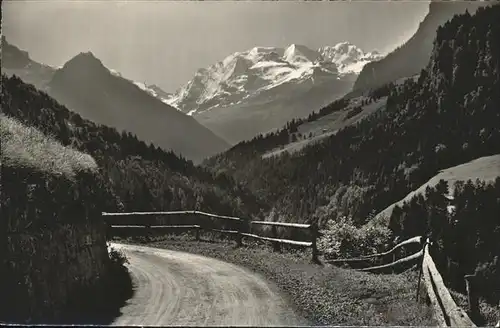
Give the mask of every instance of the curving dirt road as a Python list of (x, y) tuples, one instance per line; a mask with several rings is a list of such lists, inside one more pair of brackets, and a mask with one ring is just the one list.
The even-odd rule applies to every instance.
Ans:
[(113, 243), (112, 247), (123, 251), (129, 259), (129, 267), (135, 286), (135, 294), (121, 310), (122, 315), (114, 321), (112, 325), (139, 325), (214, 326), (269, 326), (302, 325), (306, 324), (288, 308), (286, 303), (262, 277), (238, 266), (202, 256), (182, 252), (131, 245), (126, 245)]

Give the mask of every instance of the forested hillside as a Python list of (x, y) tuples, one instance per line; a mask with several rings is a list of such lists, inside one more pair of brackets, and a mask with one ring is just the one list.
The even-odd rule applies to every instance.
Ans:
[(500, 298), (500, 176), (492, 183), (486, 183), (482, 181), (458, 181), (453, 186), (454, 190), (451, 203), (442, 194), (448, 194), (450, 187), (443, 179), (434, 187), (426, 188), (425, 195), (419, 195), (404, 203), (402, 207), (396, 206), (390, 219), (389, 228), (398, 236), (405, 238), (417, 235), (428, 235), (434, 243), (432, 248), (433, 256), (445, 279), (455, 290), (463, 290), (463, 275), (475, 273), (479, 276), (477, 288), (482, 296), (486, 298), (491, 304), (497, 304)]
[(215, 177), (206, 170), (194, 166), (192, 162), (177, 156), (172, 152), (167, 152), (151, 144), (146, 144), (130, 133), (120, 133), (115, 129), (93, 123), (70, 111), (46, 94), (23, 82), (15, 76), (10, 78), (2, 76), (2, 111), (7, 115), (15, 118), (26, 125), (35, 127), (44, 133), (53, 136), (64, 145), (70, 145), (77, 150), (93, 155), (111, 190), (108, 194), (107, 207), (102, 209), (109, 211), (163, 210), (198, 209), (228, 215), (243, 215), (265, 209), (265, 205), (257, 204), (254, 196), (234, 183), (232, 179), (222, 175)]
[[(500, 153), (500, 121), (498, 89), (499, 85), (499, 57), (500, 23), (499, 8), (495, 6), (486, 10), (480, 8), (477, 15), (466, 14), (458, 16), (438, 29), (434, 49), (428, 65), (417, 81), (407, 80), (403, 85), (382, 89), (388, 96), (386, 111), (376, 113), (355, 126), (346, 128), (322, 143), (308, 148), (293, 156), (288, 155), (262, 160), (258, 156), (260, 145), (280, 139), (280, 132), (268, 138), (256, 138), (252, 141), (236, 146), (225, 154), (211, 159), (206, 164), (220, 172), (229, 172), (238, 181), (247, 186), (258, 195), (275, 205), (275, 213), (283, 214), (282, 220), (306, 221), (312, 217), (327, 218), (350, 215), (359, 223), (364, 223), (371, 213), (377, 212), (421, 185), (441, 169), (459, 164), (481, 156)], [(293, 129), (293, 121), (287, 126)]]

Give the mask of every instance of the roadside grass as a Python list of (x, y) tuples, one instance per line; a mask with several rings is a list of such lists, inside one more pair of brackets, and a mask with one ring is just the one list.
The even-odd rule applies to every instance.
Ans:
[[(430, 308), (426, 305), (415, 301), (418, 272), (410, 271), (395, 275), (378, 275), (340, 268), (329, 265), (312, 265), (310, 250), (288, 250), (282, 253), (274, 252), (267, 243), (255, 248), (256, 242), (244, 241), (244, 247), (235, 248), (234, 242), (229, 239), (219, 242), (203, 240), (193, 242), (193, 236), (187, 233), (180, 235), (170, 235), (161, 237), (116, 239), (117, 242), (146, 244), (147, 246), (163, 248), (203, 255), (239, 265), (261, 274), (279, 288), (296, 312), (308, 321), (312, 325), (341, 325), (362, 326), (366, 325), (419, 326), (430, 326), (435, 325)], [(207, 239), (204, 234), (203, 239)]]

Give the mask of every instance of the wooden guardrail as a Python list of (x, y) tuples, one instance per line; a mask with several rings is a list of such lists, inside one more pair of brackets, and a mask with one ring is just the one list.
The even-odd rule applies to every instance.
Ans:
[(428, 294), (432, 304), (433, 304), (435, 316), (440, 326), (465, 327), (475, 327), (475, 325), (463, 309), (457, 306), (450, 293), (446, 287), (440, 274), (436, 267), (434, 262), (429, 252), (429, 243), (428, 239), (424, 246), (422, 266), (423, 280)]
[[(237, 247), (242, 246), (243, 237), (272, 242), (274, 250), (281, 251), (281, 245), (284, 244), (305, 247), (310, 247), (312, 250), (312, 261), (319, 264), (317, 244), (318, 230), (317, 224), (303, 224), (261, 221), (248, 221), (240, 218), (229, 216), (217, 215), (200, 211), (193, 210), (191, 211), (133, 212), (123, 213), (111, 213), (103, 212), (102, 215), (111, 232), (118, 230), (135, 229), (141, 229), (158, 231), (160, 230), (167, 231), (187, 229), (196, 231), (196, 240), (199, 240), (200, 231), (211, 231), (236, 236)], [(236, 226), (236, 230), (218, 229), (207, 227), (204, 222), (199, 220), (200, 224), (157, 225), (153, 225), (151, 222), (138, 221), (134, 220), (132, 224), (117, 222), (115, 219), (111, 220), (106, 217), (126, 217), (147, 216), (151, 217), (166, 216), (179, 216), (185, 215), (218, 219), (225, 220)], [(278, 238), (277, 227), (301, 229), (309, 231), (310, 235), (310, 241), (299, 241), (295, 240)], [(262, 236), (252, 232), (252, 225), (262, 225), (271, 227), (271, 237)]]
[(423, 252), (422, 250), (414, 254), (410, 255), (396, 261), (395, 254), (396, 251), (404, 246), (411, 244), (421, 244), (422, 238), (421, 236), (417, 236), (404, 241), (398, 244), (391, 249), (385, 252), (363, 256), (359, 258), (339, 259), (331, 260), (325, 262), (333, 264), (347, 263), (352, 264), (357, 263), (362, 264), (367, 263), (374, 259), (379, 258), (385, 257), (389, 255), (393, 255), (391, 263), (362, 268), (357, 268), (362, 271), (375, 272), (385, 271), (390, 268), (394, 268), (404, 263), (408, 263), (413, 261), (421, 257)]
[[(417, 301), (420, 289), (420, 282), (422, 279), (434, 313), (434, 317), (437, 322), (438, 326), (463, 327), (476, 327), (465, 311), (456, 305), (439, 272), (430, 254), (429, 249), (430, 243), (429, 239), (425, 239), (421, 236), (417, 236), (404, 241), (398, 244), (388, 251), (381, 253), (365, 256), (358, 258), (330, 260), (326, 262), (331, 264), (342, 263), (348, 263), (365, 262), (370, 259), (387, 256), (394, 253), (397, 250), (406, 245), (418, 243), (421, 245), (421, 249), (413, 254), (397, 260), (393, 257), (392, 263), (356, 269), (361, 271), (376, 272), (380, 272), (386, 269), (395, 267), (404, 263), (410, 263), (421, 258), (420, 266), (420, 274), (418, 279), (417, 292)], [(470, 304), (470, 309), (476, 305)], [(472, 300), (469, 296), (469, 304)]]

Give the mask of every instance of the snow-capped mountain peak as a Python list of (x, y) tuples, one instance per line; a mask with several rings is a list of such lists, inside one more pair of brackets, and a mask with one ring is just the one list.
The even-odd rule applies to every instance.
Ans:
[(333, 62), (338, 65), (339, 71), (342, 73), (354, 73), (358, 74), (367, 63), (372, 61), (381, 59), (383, 56), (376, 51), (364, 53), (361, 49), (349, 42), (342, 42), (332, 46), (319, 47), (318, 52), (322, 55), (325, 60)]
[(286, 89), (293, 89), (300, 85), (311, 85), (320, 84), (328, 80), (337, 80), (344, 74), (350, 74), (359, 72), (363, 65), (377, 57), (369, 53), (365, 53), (355, 46), (347, 42), (343, 42), (331, 47), (323, 47), (318, 50), (313, 50), (304, 45), (292, 44), (284, 48), (274, 47), (255, 47), (246, 51), (233, 53), (210, 67), (199, 69), (191, 80), (167, 100), (169, 104), (190, 115), (202, 113), (216, 107), (223, 107), (241, 104), (266, 95), (267, 99), (271, 90), (277, 90), (274, 96)]
[(283, 58), (286, 61), (290, 63), (304, 63), (311, 62), (313, 63), (322, 58), (320, 53), (309, 48), (303, 45), (291, 44), (285, 51)]

